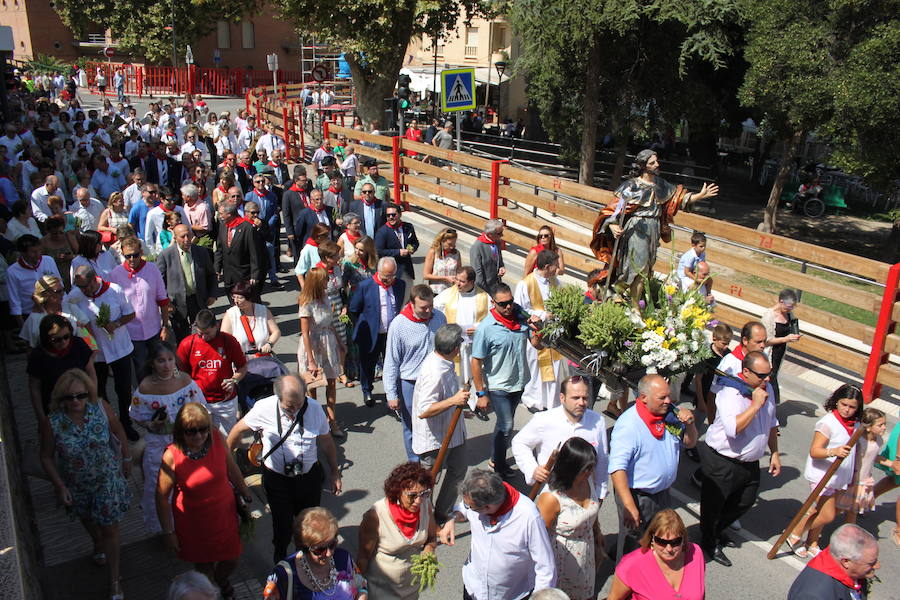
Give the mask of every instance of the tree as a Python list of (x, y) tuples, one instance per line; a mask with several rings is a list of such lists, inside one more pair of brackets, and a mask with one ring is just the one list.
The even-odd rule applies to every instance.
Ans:
[(685, 0), (580, 0), (564, 3), (553, 0), (522, 0), (512, 4), (509, 17), (521, 40), (522, 53), (515, 66), (515, 72), (528, 77), (528, 94), (540, 112), (542, 124), (552, 139), (563, 146), (563, 157), (579, 159), (579, 182), (592, 185), (597, 129), (601, 125), (615, 134), (619, 174), (630, 134), (648, 127), (647, 109), (659, 110), (667, 103), (672, 104), (685, 87), (683, 78), (700, 63), (709, 63), (716, 69), (726, 66), (726, 60), (734, 51), (733, 27), (741, 20), (741, 0), (708, 0), (704, 2)]
[(488, 14), (492, 11), (478, 0), (335, 0), (325, 3), (314, 0), (276, 0), (283, 16), (294, 24), (299, 32), (314, 36), (320, 41), (341, 49), (349, 66), (356, 89), (357, 111), (366, 125), (382, 117), (384, 109), (384, 98), (390, 98), (412, 36), (426, 33), (432, 36), (442, 35), (456, 27), (459, 18), (463, 15), (468, 19), (478, 14)]
[(740, 94), (741, 102), (765, 114), (765, 126), (784, 142), (780, 164), (759, 229), (775, 233), (777, 206), (792, 163), (807, 134), (813, 131), (833, 149), (831, 160), (835, 165), (876, 180), (887, 181), (899, 177), (900, 172), (893, 149), (894, 135), (900, 124), (900, 68), (896, 57), (900, 54), (900, 30), (897, 0), (831, 0), (826, 3), (816, 0), (748, 0), (749, 26), (746, 39), (745, 57), (749, 65)]
[(97, 24), (109, 29), (122, 51), (144, 57), (150, 62), (163, 63), (172, 59), (172, 41), (171, 32), (164, 29), (174, 23), (178, 57), (183, 57), (187, 45), (215, 31), (217, 21), (238, 22), (243, 16), (257, 12), (261, 0), (171, 0), (167, 1), (137, 0), (56, 0), (54, 7), (65, 24), (79, 35), (83, 35), (89, 26)]

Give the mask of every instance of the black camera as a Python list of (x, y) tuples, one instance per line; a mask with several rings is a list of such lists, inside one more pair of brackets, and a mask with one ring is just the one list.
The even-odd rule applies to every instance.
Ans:
[(303, 474), (303, 467), (302, 458), (298, 458), (286, 464), (285, 463), (284, 472), (285, 476), (290, 477), (297, 477)]

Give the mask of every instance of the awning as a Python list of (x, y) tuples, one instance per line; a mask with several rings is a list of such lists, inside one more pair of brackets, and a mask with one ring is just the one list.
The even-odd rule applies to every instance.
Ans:
[[(441, 84), (440, 71), (449, 67), (438, 66), (436, 81), (434, 75), (434, 67), (430, 65), (423, 65), (421, 66), (408, 66), (401, 69), (399, 73), (409, 75), (411, 79), (410, 86), (410, 90), (414, 92), (422, 93), (433, 89), (439, 93), (441, 89)], [(475, 67), (475, 77), (476, 83), (483, 84), (488, 83), (488, 75), (490, 72), (490, 83), (495, 86), (500, 82), (495, 68), (481, 67)], [(502, 81), (506, 81), (510, 78), (505, 72)]]

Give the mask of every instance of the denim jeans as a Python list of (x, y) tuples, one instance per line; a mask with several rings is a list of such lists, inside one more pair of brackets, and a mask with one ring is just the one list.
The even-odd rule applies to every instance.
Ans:
[(489, 390), (490, 404), (497, 416), (493, 439), (493, 460), (496, 470), (504, 471), (508, 469), (506, 465), (506, 453), (509, 446), (516, 408), (521, 401), (522, 391), (510, 392), (495, 390)]
[(415, 387), (415, 381), (407, 380), (400, 380), (400, 386), (401, 400), (399, 408), (403, 429), (403, 440), (407, 456), (408, 462), (419, 462), (419, 457), (412, 450), (412, 433), (411, 426), (412, 422), (411, 417), (413, 396)]
[(274, 285), (278, 285), (279, 283), (277, 272), (277, 264), (275, 248), (274, 244), (270, 242), (266, 242), (266, 248), (269, 259), (269, 276), (270, 282)]

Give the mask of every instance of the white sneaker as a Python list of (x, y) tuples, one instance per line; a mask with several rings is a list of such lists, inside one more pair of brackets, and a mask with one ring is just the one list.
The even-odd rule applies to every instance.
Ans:
[(735, 520), (735, 521), (731, 523), (728, 527), (733, 530), (735, 531), (739, 531), (743, 528), (739, 520)]

